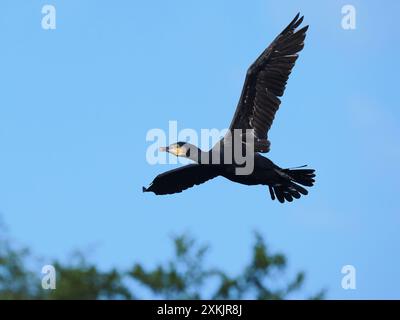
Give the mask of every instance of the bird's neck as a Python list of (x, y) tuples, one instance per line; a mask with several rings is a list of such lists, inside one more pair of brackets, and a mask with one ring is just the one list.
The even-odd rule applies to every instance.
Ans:
[(203, 151), (197, 147), (192, 149), (188, 158), (193, 161), (200, 164), (202, 163), (205, 164), (211, 163), (210, 154), (211, 153)]

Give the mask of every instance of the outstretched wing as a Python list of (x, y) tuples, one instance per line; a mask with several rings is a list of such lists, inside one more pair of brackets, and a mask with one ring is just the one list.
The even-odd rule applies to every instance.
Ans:
[(158, 175), (153, 181), (148, 189), (143, 187), (143, 192), (153, 192), (157, 195), (161, 195), (177, 193), (182, 192), (182, 191), (195, 185), (198, 185), (207, 181), (219, 175), (218, 171), (215, 166), (209, 165), (190, 164), (179, 168), (168, 171)]
[(255, 152), (268, 152), (270, 144), (267, 135), (275, 116), (281, 102), (279, 98), (283, 95), (289, 75), (298, 57), (297, 53), (303, 49), (304, 45), (304, 41), (308, 27), (306, 26), (296, 32), (295, 29), (303, 22), (303, 17), (299, 18), (299, 13), (293, 20), (275, 39), (269, 46), (248, 69), (244, 85), (239, 102), (230, 127), (231, 132), (235, 129), (252, 129), (255, 140)]

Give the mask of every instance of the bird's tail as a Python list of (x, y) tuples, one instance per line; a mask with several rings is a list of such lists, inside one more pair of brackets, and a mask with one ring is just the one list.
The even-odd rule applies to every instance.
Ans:
[(293, 202), (293, 198), (297, 199), (301, 197), (301, 195), (307, 195), (308, 191), (302, 186), (310, 187), (314, 185), (315, 179), (315, 170), (311, 169), (298, 169), (300, 168), (282, 169), (276, 171), (280, 174), (284, 182), (276, 185), (269, 186), (269, 189), (272, 200), (278, 199), (278, 201), (282, 203), (286, 201)]

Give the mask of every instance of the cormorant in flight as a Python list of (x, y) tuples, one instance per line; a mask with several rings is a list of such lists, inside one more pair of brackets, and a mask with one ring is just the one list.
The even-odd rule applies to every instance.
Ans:
[[(190, 159), (196, 163), (168, 171), (157, 176), (148, 188), (143, 188), (144, 192), (153, 192), (158, 195), (177, 193), (218, 176), (222, 176), (232, 181), (247, 185), (268, 185), (272, 200), (278, 199), (282, 203), (309, 194), (303, 186), (311, 187), (314, 183), (314, 169), (283, 169), (261, 154), (269, 151), (270, 143), (267, 137), (268, 132), (281, 102), (279, 98), (283, 95), (289, 75), (298, 57), (298, 53), (303, 49), (308, 25), (296, 31), (304, 19), (297, 14), (293, 20), (274, 40), (248, 69), (244, 85), (238, 105), (229, 129), (229, 133), (223, 138), (208, 152), (203, 151), (191, 144), (184, 142), (178, 142), (159, 150)], [(247, 174), (237, 174), (237, 169), (243, 167), (243, 163), (239, 163), (235, 159), (228, 162), (223, 154), (233, 154), (237, 144), (241, 149), (241, 155), (243, 155), (242, 146), (251, 147), (251, 154), (246, 154), (246, 159), (252, 155), (253, 169)], [(241, 135), (235, 135), (233, 131), (239, 131)], [(213, 162), (216, 157), (219, 162)]]

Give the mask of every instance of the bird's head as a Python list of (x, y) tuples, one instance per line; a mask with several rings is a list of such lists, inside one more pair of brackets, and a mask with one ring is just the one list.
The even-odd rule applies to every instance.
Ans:
[(198, 153), (199, 149), (195, 146), (189, 143), (185, 142), (178, 142), (173, 144), (172, 144), (167, 147), (160, 147), (160, 151), (168, 152), (178, 157), (181, 157), (190, 158), (194, 155)]

